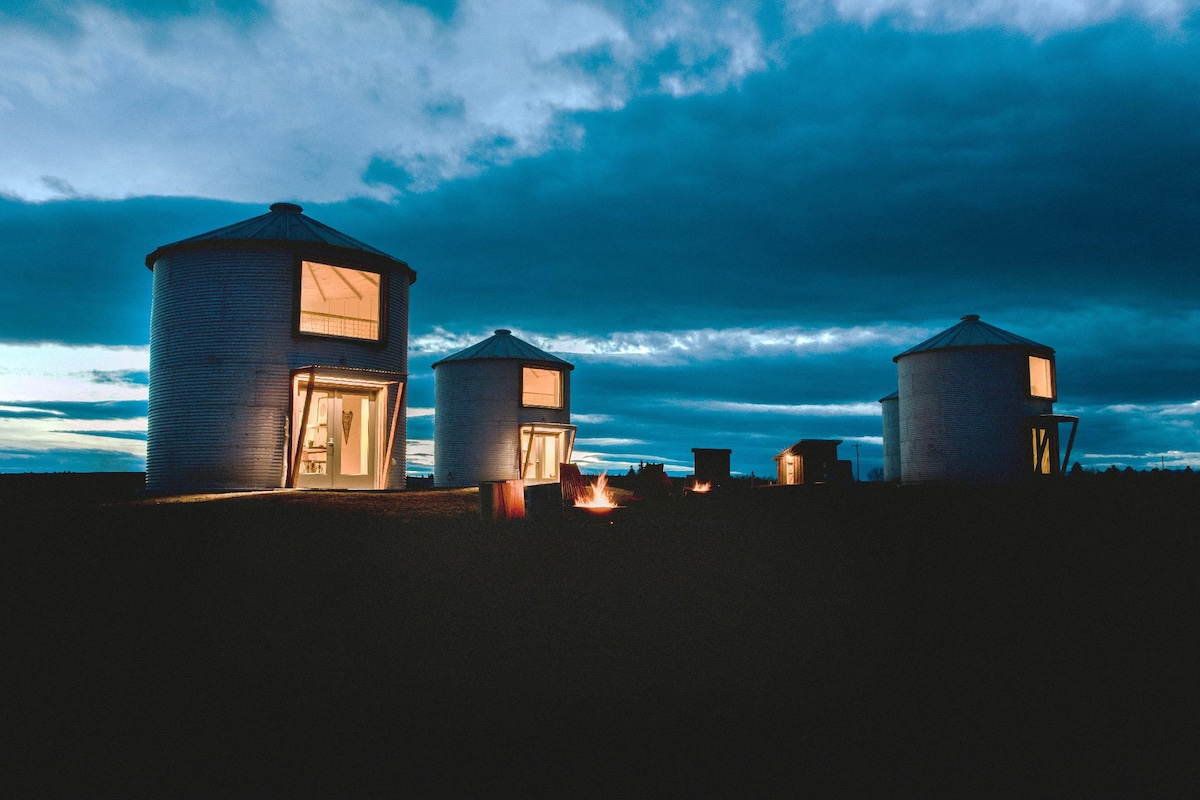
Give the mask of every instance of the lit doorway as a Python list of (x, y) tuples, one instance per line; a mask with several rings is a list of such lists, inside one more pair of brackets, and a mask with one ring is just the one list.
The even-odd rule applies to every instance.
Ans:
[(1058, 433), (1057, 426), (1049, 427), (1032, 427), (1033, 469), (1035, 475), (1054, 475), (1060, 473)]
[[(1063, 474), (1067, 471), (1078, 424), (1078, 418), (1073, 416), (1049, 414), (1031, 417), (1032, 471), (1035, 476)], [(1070, 429), (1065, 452), (1060, 459), (1060, 443), (1059, 426), (1064, 423), (1070, 423)]]
[(562, 463), (570, 463), (573, 448), (575, 428), (569, 425), (538, 424), (521, 426), (520, 435), (520, 476), (528, 483), (545, 483), (558, 482), (560, 478), (559, 470)]
[[(299, 434), (298, 454), (294, 485), (303, 488), (376, 489), (379, 464), (379, 438), (378, 411), (381, 392), (317, 384), (309, 391), (304, 382), (298, 382), (298, 390), (294, 396), (294, 416)], [(307, 418), (303, 414), (307, 404)]]

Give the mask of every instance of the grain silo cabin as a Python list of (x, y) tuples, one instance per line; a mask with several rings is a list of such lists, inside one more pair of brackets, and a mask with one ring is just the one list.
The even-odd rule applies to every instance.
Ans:
[(901, 473), (899, 443), (899, 394), (897, 390), (879, 400), (882, 407), (883, 433), (883, 479), (887, 482), (899, 482)]
[(177, 492), (295, 487), (365, 489), (403, 488), (404, 482), (409, 288), (417, 274), (404, 262), (305, 216), (298, 205), (276, 202), (266, 214), (160, 247), (144, 259), (153, 276), (150, 345), (147, 486), (150, 491)]
[[(967, 315), (956, 325), (896, 356), (898, 383), (894, 412), (889, 409), (892, 398), (884, 398), (884, 450), (899, 453), (899, 478), (903, 483), (946, 482), (976, 483), (1011, 482), (1038, 476), (1060, 474), (1070, 455), (1079, 418), (1053, 413), (1057, 396), (1055, 350), (981, 321), (978, 315)], [(1065, 454), (1060, 461), (1060, 425), (1070, 424)]]
[(693, 478), (696, 483), (706, 483), (719, 487), (730, 482), (731, 475), (731, 449), (723, 448), (692, 448), (694, 463)]
[(559, 482), (559, 465), (571, 462), (576, 427), (570, 424), (570, 382), (571, 364), (516, 337), (508, 329), (498, 329), (493, 336), (433, 364), (435, 379), (434, 453), (434, 486), (439, 487), (466, 487), (489, 481), (522, 479), (528, 484)]

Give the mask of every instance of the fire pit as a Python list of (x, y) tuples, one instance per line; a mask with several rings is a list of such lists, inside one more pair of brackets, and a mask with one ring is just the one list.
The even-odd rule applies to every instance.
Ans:
[(612, 518), (622, 507), (616, 503), (607, 487), (607, 480), (606, 473), (602, 473), (597, 479), (595, 483), (589, 485), (585, 491), (574, 503), (575, 515), (587, 519), (607, 520)]

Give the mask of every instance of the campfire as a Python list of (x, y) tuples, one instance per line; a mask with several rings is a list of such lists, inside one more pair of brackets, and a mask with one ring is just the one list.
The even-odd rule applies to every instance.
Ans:
[(575, 502), (575, 507), (598, 513), (603, 513), (619, 507), (613, 499), (607, 487), (606, 473), (601, 473), (596, 482), (589, 485), (586, 490)]

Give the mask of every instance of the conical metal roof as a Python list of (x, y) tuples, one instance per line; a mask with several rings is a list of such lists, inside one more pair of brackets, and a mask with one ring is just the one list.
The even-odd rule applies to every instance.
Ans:
[(506, 329), (497, 329), (493, 336), (452, 355), (440, 360), (431, 366), (435, 368), (441, 364), (451, 361), (462, 361), (482, 359), (510, 359), (531, 362), (543, 362), (564, 366), (568, 369), (573, 369), (573, 365), (560, 358), (538, 348), (513, 335), (511, 331)]
[(917, 353), (956, 348), (981, 347), (1016, 347), (1053, 354), (1054, 349), (1001, 329), (980, 320), (978, 315), (970, 314), (962, 317), (960, 323), (932, 337), (894, 357), (893, 362), (903, 357)]
[(227, 249), (249, 244), (273, 243), (283, 245), (289, 248), (327, 252), (348, 251), (359, 259), (380, 265), (402, 267), (411, 274), (411, 280), (415, 281), (416, 274), (405, 262), (338, 231), (302, 213), (302, 206), (281, 202), (271, 205), (268, 213), (170, 244), (161, 246), (145, 257), (146, 266), (152, 270), (156, 261), (168, 252), (192, 249)]

